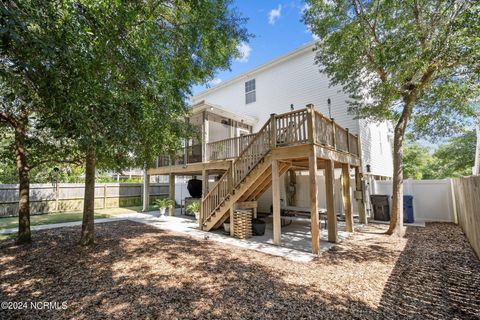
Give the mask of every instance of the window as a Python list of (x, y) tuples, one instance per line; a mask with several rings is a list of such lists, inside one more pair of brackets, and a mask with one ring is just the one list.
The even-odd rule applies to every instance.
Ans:
[(256, 101), (256, 88), (255, 79), (253, 79), (246, 82), (245, 83), (245, 103), (247, 104), (252, 103)]
[(380, 154), (383, 155), (383, 144), (382, 133), (381, 131), (377, 132), (379, 133), (379, 142)]

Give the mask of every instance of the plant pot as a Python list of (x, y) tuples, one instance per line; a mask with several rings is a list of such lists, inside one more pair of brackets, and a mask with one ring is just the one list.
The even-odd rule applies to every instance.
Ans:
[(252, 222), (252, 227), (253, 235), (256, 236), (260, 236), (264, 235), (266, 227), (266, 225), (265, 221), (258, 219), (253, 219)]
[(166, 208), (160, 208), (160, 216), (163, 216), (161, 217), (165, 216), (166, 210)]
[(199, 212), (195, 212), (195, 217), (198, 222), (199, 218), (200, 213)]
[(230, 234), (230, 223), (225, 222), (224, 224), (223, 222), (224, 231), (229, 234)]

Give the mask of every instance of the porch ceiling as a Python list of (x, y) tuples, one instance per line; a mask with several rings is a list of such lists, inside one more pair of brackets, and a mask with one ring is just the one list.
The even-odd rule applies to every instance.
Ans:
[(202, 101), (192, 107), (192, 115), (194, 116), (206, 110), (208, 113), (217, 115), (225, 118), (230, 119), (252, 126), (256, 125), (258, 123), (258, 119), (246, 115), (238, 114), (225, 110), (221, 106), (205, 102), (206, 101)]

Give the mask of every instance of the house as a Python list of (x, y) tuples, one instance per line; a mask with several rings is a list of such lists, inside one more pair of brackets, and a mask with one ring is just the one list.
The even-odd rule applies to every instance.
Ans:
[(327, 219), (329, 241), (336, 242), (338, 238), (337, 214), (344, 218), (346, 231), (353, 231), (353, 215), (357, 212), (360, 222), (366, 221), (362, 174), (370, 177), (387, 178), (392, 175), (390, 133), (388, 123), (371, 123), (356, 118), (347, 112), (347, 96), (337, 87), (329, 87), (328, 78), (319, 72), (314, 60), (314, 44), (308, 44), (296, 50), (198, 94), (192, 98), (192, 112), (188, 120), (200, 133), (199, 137), (186, 141), (185, 146), (173, 154), (160, 156), (154, 167), (147, 172), (151, 175), (170, 175), (170, 198), (175, 198), (175, 176), (202, 176), (202, 193), (199, 226), (202, 230), (210, 231), (220, 227), (228, 218), (234, 226), (229, 229), (232, 235), (239, 229), (235, 214), (240, 209), (251, 209), (255, 212), (272, 212), (273, 240), (275, 244), (281, 244), (281, 225), (284, 218), (280, 213), (286, 208), (295, 213), (295, 218), (304, 219), (300, 213), (308, 212), (307, 219), (310, 224), (312, 252), (319, 253), (319, 219), (323, 214)]
[[(330, 87), (327, 76), (319, 72), (319, 67), (314, 63), (315, 53), (315, 43), (309, 43), (291, 52), (215, 86), (194, 96), (191, 101), (194, 107), (203, 103), (220, 107), (224, 110), (250, 117), (257, 120), (252, 132), (257, 132), (272, 113), (280, 114), (290, 111), (292, 104), (295, 109), (303, 108), (308, 104), (313, 104), (316, 110), (333, 119), (344, 128), (348, 128), (351, 133), (359, 135), (361, 144), (363, 171), (376, 178), (390, 178), (393, 172), (392, 161), (392, 148), (393, 130), (389, 122), (373, 123), (363, 119), (355, 119), (354, 115), (348, 113), (348, 95), (342, 92), (339, 86)], [(210, 141), (214, 141), (220, 137), (216, 136)]]

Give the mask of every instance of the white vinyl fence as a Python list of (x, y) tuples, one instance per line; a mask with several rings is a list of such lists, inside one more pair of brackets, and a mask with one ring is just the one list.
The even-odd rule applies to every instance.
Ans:
[[(413, 208), (415, 221), (455, 222), (455, 216), (453, 202), (451, 179), (435, 180), (416, 180), (408, 179), (404, 181), (404, 195), (409, 195), (413, 196)], [(375, 181), (372, 186), (372, 194), (385, 195), (392, 196), (392, 181)]]

